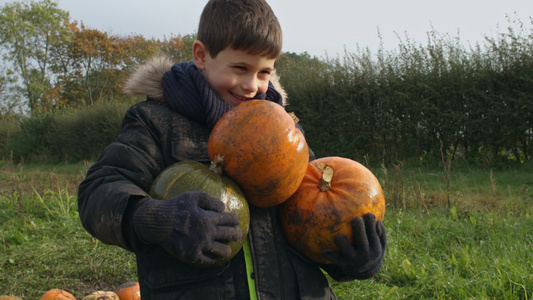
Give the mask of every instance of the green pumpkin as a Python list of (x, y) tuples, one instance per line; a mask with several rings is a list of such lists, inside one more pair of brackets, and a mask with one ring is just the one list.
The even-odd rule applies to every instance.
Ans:
[[(203, 191), (223, 201), (227, 211), (236, 213), (240, 218), (240, 227), (243, 233), (241, 240), (227, 244), (233, 249), (231, 255), (227, 258), (218, 260), (213, 266), (219, 266), (230, 260), (242, 247), (248, 233), (250, 220), (250, 214), (248, 204), (243, 193), (237, 184), (227, 177), (220, 174), (222, 171), (221, 165), (223, 160), (216, 160), (210, 167), (194, 161), (185, 161), (176, 163), (170, 166), (160, 173), (154, 181), (150, 190), (150, 195), (156, 199), (166, 200), (173, 197), (188, 191)], [(195, 266), (201, 266), (203, 265), (193, 264)]]

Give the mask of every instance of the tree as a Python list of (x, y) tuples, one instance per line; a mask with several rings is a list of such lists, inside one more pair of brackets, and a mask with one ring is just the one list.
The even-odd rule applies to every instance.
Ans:
[(160, 48), (160, 52), (164, 55), (168, 56), (176, 62), (189, 61), (193, 59), (192, 50), (192, 46), (196, 38), (196, 34), (189, 34), (182, 36), (178, 35), (178, 36), (171, 35), (171, 37), (167, 39), (167, 38), (159, 42)]
[(86, 102), (92, 105), (98, 99), (103, 98), (105, 92), (111, 88), (116, 88), (116, 83), (113, 78), (117, 70), (121, 70), (126, 50), (121, 45), (119, 37), (110, 36), (106, 33), (94, 29), (86, 28), (83, 24), (80, 28), (70, 26), (74, 36), (68, 46), (67, 54), (70, 64), (66, 70), (69, 74), (65, 78), (74, 90), (77, 85), (80, 96), (71, 100)]
[(7, 115), (21, 114), (21, 109), (18, 103), (20, 103), (19, 99), (20, 95), (13, 93), (15, 86), (16, 79), (12, 71), (8, 69), (3, 65), (0, 66), (0, 120)]
[(46, 103), (45, 92), (50, 89), (51, 80), (50, 63), (52, 49), (70, 38), (70, 33), (68, 26), (69, 13), (58, 8), (58, 4), (50, 0), (42, 0), (38, 2), (15, 2), (6, 4), (0, 11), (0, 45), (5, 51), (4, 59), (12, 64), (14, 71), (18, 76), (21, 83), (20, 91), (28, 101), (27, 105), (31, 113), (37, 109), (48, 109), (53, 103)]

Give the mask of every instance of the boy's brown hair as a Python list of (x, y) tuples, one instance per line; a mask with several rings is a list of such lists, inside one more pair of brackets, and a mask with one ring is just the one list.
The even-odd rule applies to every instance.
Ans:
[(218, 53), (228, 47), (230, 47), (235, 50), (242, 50), (254, 55), (261, 55), (270, 58), (277, 58), (281, 54), (282, 42), (282, 30), (277, 18), (268, 4), (263, 0), (210, 0), (206, 5), (201, 15), (197, 36), (197, 39), (203, 43), (209, 52), (210, 56), (214, 58)]

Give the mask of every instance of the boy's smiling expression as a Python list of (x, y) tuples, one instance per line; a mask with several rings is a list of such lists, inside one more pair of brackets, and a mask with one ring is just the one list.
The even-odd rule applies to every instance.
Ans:
[(265, 56), (250, 54), (241, 50), (236, 50), (228, 47), (217, 54), (215, 58), (211, 57), (204, 44), (197, 40), (193, 46), (194, 61), (197, 67), (203, 71), (204, 76), (214, 91), (225, 101), (232, 106), (236, 106), (245, 101), (253, 99), (257, 94), (266, 93), (268, 86), (270, 75), (274, 69), (275, 58), (269, 58)]

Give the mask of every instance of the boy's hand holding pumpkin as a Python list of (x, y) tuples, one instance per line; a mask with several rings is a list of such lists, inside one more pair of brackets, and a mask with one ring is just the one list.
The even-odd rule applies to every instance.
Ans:
[(231, 254), (231, 248), (226, 243), (239, 240), (242, 236), (238, 214), (226, 212), (224, 203), (219, 199), (204, 192), (187, 192), (167, 200), (149, 200), (143, 203), (135, 212), (133, 216), (133, 224), (135, 232), (143, 242), (159, 245), (182, 261), (188, 263), (213, 264), (217, 259), (226, 257)]
[[(334, 239), (335, 243), (340, 248), (340, 253), (331, 249), (327, 249), (322, 251), (323, 256), (333, 263), (331, 264), (337, 267), (344, 273), (344, 277), (349, 276), (345, 280), (358, 279), (366, 279), (372, 277), (380, 270), (386, 246), (386, 231), (382, 221), (376, 222), (376, 218), (371, 212), (362, 217), (357, 217), (353, 219), (351, 224), (353, 231), (353, 245), (349, 242), (347, 237), (343, 234), (337, 234)], [(334, 275), (335, 271), (331, 267), (331, 265), (326, 265), (322, 267), (332, 275), (340, 280), (344, 279)]]

